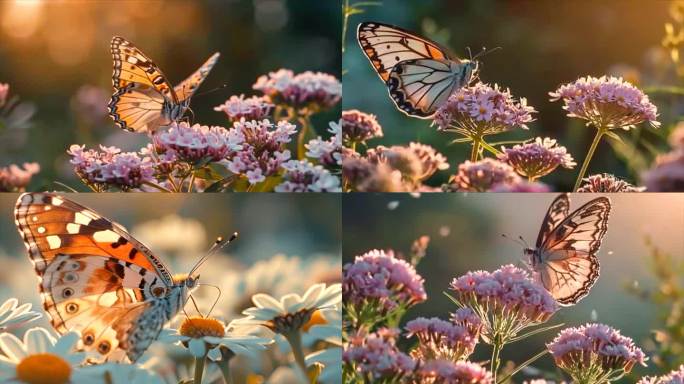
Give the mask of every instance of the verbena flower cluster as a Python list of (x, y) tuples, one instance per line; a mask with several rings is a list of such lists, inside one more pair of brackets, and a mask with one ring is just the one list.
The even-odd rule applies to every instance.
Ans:
[(503, 162), (488, 158), (486, 158), (477, 162), (466, 161), (458, 166), (457, 173), (450, 178), (447, 190), (454, 191), (485, 192), (506, 186), (510, 186), (518, 184), (522, 181), (520, 177), (511, 166)]
[(383, 131), (375, 115), (365, 113), (358, 110), (344, 110), (342, 114), (341, 122), (342, 126), (343, 141), (346, 146), (353, 146), (359, 144), (364, 144), (371, 139), (383, 137)]
[(417, 364), (412, 358), (398, 349), (396, 345), (396, 340), (400, 333), (397, 329), (381, 328), (377, 331), (369, 334), (359, 333), (351, 336), (343, 354), (343, 360), (349, 369), (363, 377), (368, 382), (377, 382), (385, 379), (391, 382), (400, 382), (412, 376)]
[(417, 375), (419, 383), (440, 384), (452, 383), (455, 384), (494, 384), (492, 374), (480, 365), (472, 362), (445, 360), (433, 360), (427, 362), (418, 369)]
[(23, 192), (29, 184), (34, 176), (40, 172), (40, 166), (36, 163), (24, 163), (21, 167), (15, 164), (4, 167), (0, 167), (0, 192)]
[(330, 122), (330, 128), (316, 135), (310, 118), (313, 113), (332, 107), (340, 101), (341, 89), (339, 82), (333, 75), (307, 72), (296, 76), (290, 70), (280, 70), (258, 80), (254, 88), (265, 93), (260, 96), (232, 96), (213, 110), (225, 113), (229, 125), (225, 126), (209, 126), (176, 121), (150, 135), (150, 143), (136, 152), (126, 152), (116, 147), (100, 146), (99, 150), (89, 149), (82, 145), (72, 145), (67, 152), (75, 172), (85, 185), (96, 191), (161, 191), (168, 192), (215, 191), (337, 192), (341, 190), (340, 176), (342, 139), (340, 123)]
[(511, 165), (518, 174), (531, 180), (535, 180), (539, 178), (547, 175), (560, 166), (564, 168), (571, 169), (576, 165), (572, 157), (563, 146), (559, 146), (554, 139), (537, 137), (533, 142), (520, 145), (516, 145), (511, 148), (502, 147), (502, 152), (498, 157), (498, 159)]
[(637, 384), (680, 384), (684, 383), (684, 365), (681, 365), (678, 369), (671, 372), (665, 375), (658, 377), (645, 377), (640, 380)]
[(596, 175), (592, 175), (584, 179), (583, 178), (583, 183), (577, 192), (600, 193), (634, 192), (642, 192), (647, 189), (644, 187), (636, 187), (625, 181), (617, 178), (609, 174), (598, 174)]
[[(415, 336), (418, 340), (418, 346), (411, 351), (412, 356), (418, 359), (425, 360), (441, 359), (455, 361), (468, 358), (474, 350), (477, 343), (481, 324), (479, 318), (475, 317), (472, 325), (466, 324), (460, 325), (450, 321), (442, 320), (438, 318), (426, 318), (420, 317), (408, 322), (405, 327), (407, 337), (411, 337)], [(470, 331), (474, 328), (476, 332)]]

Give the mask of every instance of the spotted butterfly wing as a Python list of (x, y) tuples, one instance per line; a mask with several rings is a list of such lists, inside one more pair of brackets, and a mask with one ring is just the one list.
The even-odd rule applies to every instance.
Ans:
[(90, 353), (93, 361), (136, 361), (157, 337), (164, 324), (174, 316), (186, 301), (188, 292), (183, 284), (175, 284), (170, 272), (144, 245), (133, 238), (119, 225), (76, 203), (58, 195), (43, 193), (28, 193), (20, 196), (15, 207), (15, 220), (39, 279), (39, 289), (44, 308), (49, 315), (52, 326), (61, 334), (77, 329), (81, 334), (79, 348)]
[(377, 22), (365, 22), (358, 25), (357, 38), (364, 53), (380, 77), (386, 84), (391, 98), (399, 110), (410, 116), (421, 118), (428, 118), (434, 115), (438, 107), (446, 101), (453, 91), (468, 84), (472, 79), (477, 67), (475, 62), (450, 57), (446, 50), (434, 42), (416, 35), (402, 28)]
[(611, 204), (609, 198), (601, 197), (592, 200), (568, 215), (569, 201), (567, 195), (561, 195), (551, 204), (538, 239), (537, 246), (531, 253), (531, 263), (538, 280), (553, 296), (562, 305), (573, 305), (587, 295), (599, 276), (600, 267), (597, 255), (608, 227), (608, 220), (611, 209)]

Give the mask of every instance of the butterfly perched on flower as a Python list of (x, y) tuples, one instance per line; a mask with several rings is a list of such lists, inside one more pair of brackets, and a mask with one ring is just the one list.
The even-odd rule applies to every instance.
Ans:
[[(136, 361), (157, 337), (163, 326), (183, 308), (191, 292), (198, 284), (197, 268), (212, 252), (203, 257), (187, 275), (172, 275), (166, 266), (145, 246), (134, 238), (121, 226), (76, 203), (56, 194), (44, 193), (25, 193), (18, 198), (15, 208), (15, 223), (23, 239), (39, 280), (39, 289), (43, 305), (55, 330), (61, 334), (71, 331), (81, 332), (78, 348), (90, 353), (93, 362), (112, 361)], [(230, 239), (217, 241), (212, 250), (217, 250), (236, 238), (235, 233)]]
[(152, 133), (160, 127), (180, 120), (188, 109), (191, 97), (207, 76), (219, 58), (219, 52), (215, 53), (197, 70), (178, 85), (173, 87), (156, 64), (139, 49), (122, 37), (114, 36), (111, 42), (111, 50), (113, 61), (113, 73), (112, 77), (114, 92), (108, 105), (109, 114), (118, 126), (123, 129), (134, 132), (147, 132)]
[(599, 197), (588, 202), (570, 214), (570, 201), (567, 194), (561, 194), (551, 204), (543, 221), (534, 249), (528, 248), (524, 250), (539, 283), (543, 285), (561, 305), (573, 305), (587, 295), (599, 276), (599, 263), (597, 255), (607, 230), (611, 206), (610, 200), (606, 197)]
[(434, 42), (398, 27), (377, 22), (364, 22), (358, 25), (357, 38), (363, 51), (380, 77), (385, 82), (391, 98), (399, 110), (410, 116), (429, 119), (454, 91), (469, 84), (476, 76), (478, 65), (476, 61), (456, 58), (451, 56), (446, 49)]

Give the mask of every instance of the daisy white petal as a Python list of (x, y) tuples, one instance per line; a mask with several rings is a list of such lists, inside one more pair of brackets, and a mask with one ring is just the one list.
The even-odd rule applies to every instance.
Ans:
[(50, 346), (54, 344), (55, 342), (54, 338), (43, 328), (33, 328), (28, 330), (24, 336), (24, 343), (29, 351), (38, 352), (40, 353), (47, 352)]
[(268, 295), (264, 294), (256, 294), (252, 296), (252, 300), (257, 307), (260, 308), (276, 309), (280, 311), (284, 310), (280, 302)]
[(0, 350), (12, 360), (20, 360), (26, 356), (26, 350), (23, 345), (22, 341), (12, 334), (6, 333), (0, 335)]

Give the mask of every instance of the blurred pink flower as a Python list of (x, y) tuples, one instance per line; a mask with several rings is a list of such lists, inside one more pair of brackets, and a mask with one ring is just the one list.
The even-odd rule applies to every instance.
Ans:
[(542, 193), (551, 192), (551, 188), (549, 185), (539, 182), (531, 182), (524, 180), (520, 180), (513, 183), (503, 183), (495, 184), (488, 192), (511, 193)]
[(231, 156), (236, 152), (242, 149), (243, 137), (235, 132), (227, 130), (219, 126), (202, 126), (198, 124), (190, 125), (184, 121), (180, 123), (173, 123), (164, 131), (157, 135), (157, 153), (163, 153), (170, 150), (173, 151), (178, 158), (189, 163), (197, 163), (209, 161), (217, 162)]
[(141, 157), (135, 152), (122, 153), (119, 148), (100, 146), (101, 151), (91, 150), (86, 150), (84, 146), (72, 145), (67, 152), (72, 158), (70, 162), (78, 176), (87, 184), (99, 191), (104, 191), (111, 187), (126, 191), (140, 187), (146, 182), (154, 182), (154, 164), (149, 157)]
[(320, 165), (315, 165), (306, 160), (290, 160), (280, 165), (285, 171), (283, 175), (283, 182), (275, 187), (275, 192), (341, 192), (340, 182), (339, 178), (333, 175), (327, 170)]
[(603, 174), (590, 175), (589, 177), (583, 179), (583, 184), (576, 192), (595, 193), (605, 193), (628, 192), (642, 192), (647, 189), (644, 187), (636, 187), (629, 183), (610, 174), (605, 173)]
[(293, 71), (285, 69), (281, 69), (276, 72), (272, 72), (267, 75), (259, 77), (253, 87), (253, 89), (258, 90), (269, 96), (275, 104), (284, 104), (298, 109), (305, 108), (314, 111), (331, 107), (338, 103), (341, 99), (342, 95), (342, 85), (336, 77), (325, 73), (308, 71), (295, 75)]
[(430, 146), (418, 143), (411, 142), (408, 147), (404, 146), (395, 146), (389, 147), (379, 146), (368, 150), (366, 156), (369, 161), (376, 164), (380, 163), (384, 163), (396, 170), (400, 171), (404, 179), (411, 184), (419, 183), (431, 177), (436, 171), (448, 169), (449, 166), (445, 157)]
[(408, 337), (416, 336), (418, 340), (418, 344), (411, 352), (411, 356), (418, 360), (424, 361), (438, 359), (454, 361), (465, 359), (473, 352), (478, 340), (478, 334), (471, 333), (467, 327), (455, 324), (435, 317), (429, 318), (420, 317), (408, 322), (405, 327)]
[(494, 159), (486, 158), (477, 162), (466, 161), (458, 166), (458, 171), (450, 180), (449, 189), (457, 191), (484, 192), (496, 187), (500, 188), (507, 185), (513, 185), (520, 182), (521, 179), (510, 165)]
[(0, 83), (0, 108), (4, 107), (7, 101), (9, 93), (10, 85), (7, 83)]
[(434, 119), (440, 130), (446, 130), (453, 131), (467, 137), (478, 138), (511, 130), (517, 127), (528, 130), (527, 123), (534, 121), (532, 115), (536, 110), (528, 105), (526, 99), (522, 98), (518, 101), (513, 98), (509, 90), (501, 90), (498, 85), (491, 86), (483, 83), (478, 83), (473, 86), (465, 87), (456, 90), (449, 98), (446, 103), (437, 110)]
[(365, 113), (358, 110), (346, 110), (342, 112), (341, 124), (342, 126), (343, 142), (350, 144), (361, 144), (371, 139), (383, 137), (383, 133), (382, 128), (378, 122), (375, 115)]
[(276, 175), (280, 170), (283, 163), (290, 159), (290, 151), (283, 146), (291, 141), (291, 136), (296, 133), (296, 127), (285, 121), (279, 121), (276, 126), (268, 120), (257, 121), (253, 120), (236, 122), (230, 130), (230, 135), (236, 137), (241, 144), (242, 149), (224, 162), (231, 172), (245, 176), (250, 184), (254, 184), (264, 181), (266, 177)]
[(0, 192), (23, 192), (28, 184), (29, 184), (33, 176), (40, 172), (40, 167), (38, 163), (24, 163), (22, 167), (20, 167), (14, 164), (4, 167), (0, 167)]
[(668, 137), (668, 141), (670, 145), (673, 149), (679, 149), (684, 150), (684, 122), (679, 122), (672, 131)]
[(599, 78), (588, 76), (580, 78), (574, 82), (563, 85), (554, 92), (550, 92), (551, 101), (562, 100), (569, 117), (575, 117), (586, 120), (597, 128), (602, 129), (610, 129), (621, 128), (627, 130), (645, 121), (655, 128), (659, 127), (657, 108), (641, 90), (620, 78), (603, 76)]
[(80, 87), (72, 97), (71, 100), (71, 108), (77, 116), (88, 123), (92, 124), (105, 119), (108, 114), (107, 104), (110, 96), (105, 90), (100, 87), (86, 84)]
[(214, 107), (214, 111), (225, 112), (230, 122), (236, 122), (242, 119), (249, 120), (261, 120), (269, 116), (274, 106), (267, 97), (259, 96), (253, 96), (245, 99), (244, 95), (237, 96), (233, 95), (221, 105)]
[(351, 190), (362, 192), (406, 192), (412, 189), (403, 181), (401, 172), (392, 168), (391, 166), (383, 162), (379, 163), (373, 163), (367, 159), (353, 154), (348, 149), (343, 158), (342, 177), (346, 186)]
[(450, 289), (455, 293), (454, 297), (461, 307), (469, 308), (478, 314), (483, 325), (482, 336), (485, 342), (490, 343), (496, 338), (505, 343), (523, 329), (529, 326), (545, 322), (558, 310), (559, 306), (548, 291), (531, 279), (526, 271), (511, 265), (506, 265), (493, 272), (481, 271), (469, 272), (465, 275), (454, 279), (450, 285)]
[(534, 142), (516, 145), (511, 148), (502, 147), (502, 152), (498, 155), (498, 159), (512, 166), (517, 173), (533, 181), (554, 171), (557, 167), (561, 166), (568, 169), (572, 169), (576, 164), (571, 156), (567, 151), (565, 147), (558, 145), (555, 139), (537, 137)]
[(419, 367), (416, 374), (419, 378), (419, 383), (424, 384), (494, 384), (492, 374), (478, 364), (464, 361), (433, 360), (427, 362)]
[(396, 339), (399, 335), (399, 331), (395, 329), (381, 328), (377, 332), (367, 333), (360, 332), (350, 337), (349, 343), (345, 345), (342, 358), (344, 363), (353, 367), (355, 373), (363, 377), (362, 382), (383, 382), (383, 379), (387, 379), (391, 382), (402, 382), (410, 376), (418, 365), (413, 359), (399, 350), (396, 346)]
[(306, 156), (317, 160), (321, 164), (329, 167), (342, 165), (342, 154), (341, 127), (339, 123), (335, 122), (330, 122), (328, 131), (331, 135), (329, 139), (325, 140), (320, 137), (311, 140), (305, 145), (306, 151)]
[(646, 366), (645, 362), (646, 358), (641, 349), (635, 345), (632, 339), (621, 335), (619, 331), (609, 326), (602, 324), (587, 324), (580, 327), (563, 329), (552, 342), (547, 344), (548, 349), (555, 361), (557, 366), (569, 374), (576, 383), (596, 383), (609, 382), (624, 373), (630, 372), (635, 364)]
[(659, 155), (650, 169), (642, 174), (642, 179), (643, 183), (649, 192), (679, 192), (684, 191), (684, 149), (679, 148), (663, 155)]
[(684, 365), (682, 365), (676, 370), (672, 371), (665, 375), (657, 377), (645, 377), (640, 380), (637, 384), (684, 384)]

